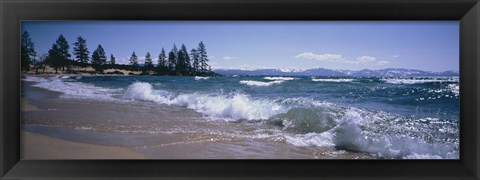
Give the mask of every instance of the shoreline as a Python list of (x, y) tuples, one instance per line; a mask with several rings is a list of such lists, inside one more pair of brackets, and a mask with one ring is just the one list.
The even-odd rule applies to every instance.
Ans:
[(45, 159), (146, 159), (145, 155), (123, 147), (88, 144), (65, 140), (31, 132), (28, 131), (22, 128), (21, 133), (21, 159), (29, 159), (33, 160), (40, 159), (44, 160)]
[[(36, 138), (41, 140), (23, 139), (22, 146), (25, 159), (100, 159), (104, 158), (117, 159), (141, 158), (146, 159), (333, 159), (370, 159), (375, 158), (365, 154), (345, 151), (336, 151), (336, 149), (300, 147), (289, 145), (283, 140), (262, 139), (248, 138), (253, 129), (248, 124), (205, 121), (200, 114), (192, 110), (181, 108), (145, 102), (115, 103), (92, 100), (72, 99), (65, 99), (57, 97), (60, 93), (32, 86), (33, 82), (22, 81), (22, 97), (28, 105), (35, 106), (35, 110), (28, 109), (22, 109), (22, 132), (26, 130), (26, 136), (37, 134)], [(246, 133), (245, 137), (239, 136), (230, 136), (237, 132)], [(115, 153), (104, 157), (102, 154), (110, 151)], [(68, 150), (74, 147), (79, 147), (72, 151)], [(97, 148), (99, 153), (95, 153)]]

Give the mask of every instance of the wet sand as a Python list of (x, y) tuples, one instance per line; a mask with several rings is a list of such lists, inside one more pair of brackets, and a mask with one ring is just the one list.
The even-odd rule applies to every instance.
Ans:
[(33, 133), (23, 130), (21, 132), (21, 158), (30, 160), (41, 159), (45, 160), (46, 159), (146, 159), (145, 155), (126, 148), (111, 146), (105, 146), (82, 143), (75, 142), (54, 138), (39, 134)]
[(25, 136), (22, 136), (22, 159), (29, 159), (128, 159), (144, 158), (151, 159), (315, 159), (368, 159), (373, 157), (363, 154), (337, 150), (330, 148), (297, 147), (287, 144), (283, 138), (254, 138), (257, 133), (251, 125), (243, 123), (238, 123), (211, 121), (204, 119), (201, 114), (189, 109), (145, 102), (100, 101), (81, 99), (71, 99), (59, 98), (60, 93), (54, 92), (31, 86), (35, 83), (22, 81), (22, 125)]

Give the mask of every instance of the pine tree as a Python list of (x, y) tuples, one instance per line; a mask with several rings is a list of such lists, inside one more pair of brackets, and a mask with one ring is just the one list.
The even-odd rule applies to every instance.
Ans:
[(169, 63), (168, 70), (171, 71), (175, 71), (175, 69), (176, 55), (174, 51), (170, 51), (168, 57), (168, 63), (169, 61), (168, 65)]
[(115, 65), (116, 61), (115, 60), (115, 56), (114, 58), (113, 54), (111, 54), (110, 59), (110, 63), (111, 65)]
[(93, 64), (96, 71), (102, 71), (101, 66), (101, 65), (106, 64), (106, 60), (107, 60), (103, 47), (99, 44), (96, 50), (93, 52), (92, 57), (92, 64)]
[(35, 57), (36, 55), (36, 53), (34, 49), (34, 44), (31, 39), (30, 36), (30, 34), (26, 31), (24, 31), (21, 38), (21, 68), (26, 71), (30, 70), (30, 65), (32, 62), (32, 56)]
[(166, 54), (164, 48), (162, 48), (160, 55), (159, 53), (158, 62), (158, 68), (160, 69), (165, 68), (167, 67), (167, 63)]
[(134, 51), (133, 52), (129, 60), (130, 61), (130, 65), (137, 66), (138, 66), (138, 59)]
[(196, 49), (192, 49), (191, 51), (191, 55), (193, 60), (192, 70), (194, 73), (199, 72), (200, 68), (199, 63), (199, 55), (197, 50)]
[(58, 48), (59, 52), (58, 52), (60, 57), (59, 62), (64, 71), (66, 66), (68, 70), (68, 63), (69, 59), (71, 56), (69, 53), (69, 45), (67, 41), (63, 35), (60, 35), (56, 41), (56, 44)]
[(180, 58), (180, 53), (182, 56), (182, 60), (181, 58), (182, 64), (181, 62), (182, 67), (183, 68), (181, 68), (184, 74), (186, 74), (190, 72), (191, 70), (190, 57), (186, 47), (183, 43), (179, 52), (179, 60)]
[(177, 53), (177, 58), (176, 65), (175, 69), (177, 74), (179, 74), (179, 75), (184, 73), (185, 67), (185, 55), (183, 51), (181, 50), (180, 49)]
[(145, 62), (144, 66), (146, 70), (146, 71), (148, 75), (150, 71), (153, 67), (153, 64), (151, 56), (149, 52), (148, 51), (145, 57)]
[(208, 58), (205, 46), (202, 41), (199, 44), (198, 50), (199, 58), (200, 68), (200, 72), (204, 73), (205, 72), (209, 70), (210, 68), (208, 64)]
[(57, 44), (52, 44), (52, 48), (50, 49), (49, 49), (47, 58), (46, 60), (49, 65), (55, 69), (55, 74), (58, 74), (58, 69), (62, 67), (62, 60), (63, 60), (60, 54), (60, 52), (59, 48)]
[(89, 53), (88, 49), (86, 45), (86, 38), (85, 40), (82, 36), (78, 36), (77, 38), (77, 42), (74, 43), (74, 49), (73, 47), (75, 57), (77, 61), (84, 64), (84, 65), (86, 71), (86, 64), (88, 63), (89, 59)]
[(174, 71), (176, 70), (176, 66), (175, 68), (178, 59), (177, 54), (178, 56), (178, 50), (175, 44), (174, 44), (172, 49), (169, 54), (168, 58), (169, 62), (168, 61), (169, 66), (168, 66), (170, 71)]

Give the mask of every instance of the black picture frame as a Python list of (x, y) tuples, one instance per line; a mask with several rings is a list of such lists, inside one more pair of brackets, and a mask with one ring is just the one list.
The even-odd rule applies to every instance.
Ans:
[[(439, 179), (479, 179), (480, 175), (479, 117), (480, 105), (480, 5), (479, 0), (289, 0), (137, 0), (0, 0), (0, 37), (1, 41), (0, 80), (0, 179), (59, 179), (73, 178), (84, 179), (91, 178), (114, 179), (253, 179)], [(20, 44), (20, 24), (21, 20), (242, 20), (460, 20), (460, 160), (20, 160)]]

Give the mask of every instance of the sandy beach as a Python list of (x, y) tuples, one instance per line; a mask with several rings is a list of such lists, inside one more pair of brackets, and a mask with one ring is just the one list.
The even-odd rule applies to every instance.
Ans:
[(29, 159), (33, 160), (38, 159), (104, 159), (146, 159), (145, 155), (131, 150), (127, 148), (108, 146), (95, 145), (91, 144), (74, 142), (50, 137), (44, 135), (33, 133), (23, 130), (21, 132), (21, 140), (22, 138), (21, 149), (22, 159)]

